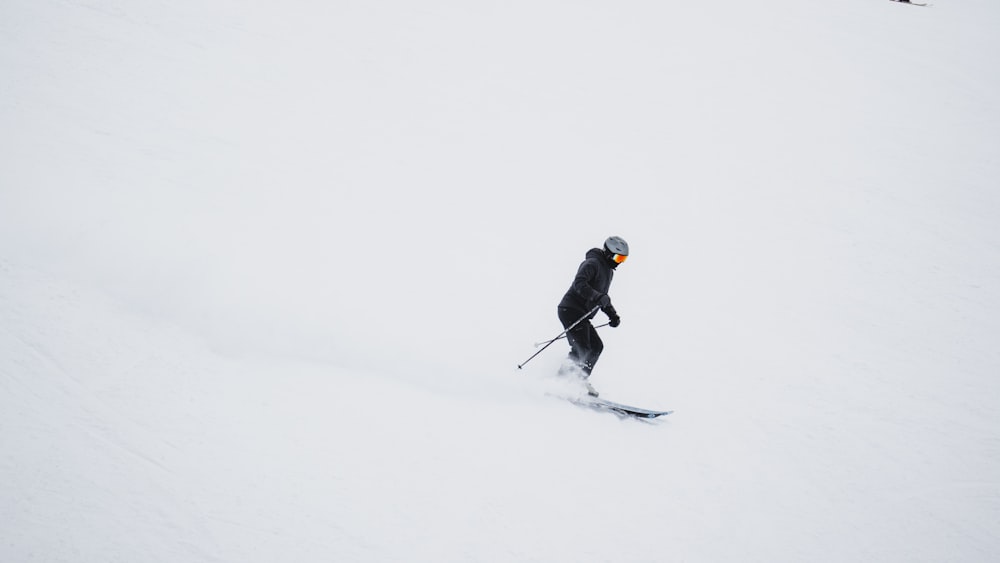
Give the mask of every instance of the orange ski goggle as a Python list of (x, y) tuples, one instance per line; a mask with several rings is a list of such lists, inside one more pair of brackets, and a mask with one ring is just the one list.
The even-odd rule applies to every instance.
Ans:
[(612, 260), (616, 263), (620, 264), (625, 262), (627, 258), (627, 255), (615, 254), (614, 254), (612, 258)]

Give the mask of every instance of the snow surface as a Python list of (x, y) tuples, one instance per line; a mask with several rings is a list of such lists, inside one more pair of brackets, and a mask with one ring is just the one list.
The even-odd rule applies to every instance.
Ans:
[[(0, 16), (0, 562), (625, 561), (998, 561), (1000, 556), (1000, 113), (1000, 4), (990, 0), (939, 1), (924, 9), (881, 0), (803, 1), (623, 2), (239, 2), (235, 0), (4, 0)], [(568, 389), (552, 375), (566, 349), (561, 342), (519, 371), (534, 342), (560, 332), (554, 309), (585, 251), (613, 233), (628, 239), (633, 251), (611, 290), (624, 324), (602, 331), (607, 347), (592, 381), (609, 399), (677, 412), (654, 425), (589, 411), (549, 396)]]

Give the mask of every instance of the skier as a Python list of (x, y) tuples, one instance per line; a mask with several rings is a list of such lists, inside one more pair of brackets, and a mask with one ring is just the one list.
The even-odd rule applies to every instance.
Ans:
[(564, 328), (568, 329), (583, 317), (587, 317), (566, 334), (571, 348), (567, 363), (559, 370), (562, 375), (573, 372), (581, 377), (590, 395), (595, 397), (599, 394), (588, 381), (593, 369), (603, 350), (603, 342), (590, 321), (596, 313), (588, 314), (597, 306), (609, 317), (609, 325), (614, 328), (620, 325), (621, 319), (612, 305), (608, 293), (615, 269), (626, 260), (629, 251), (627, 242), (618, 236), (610, 236), (604, 243), (603, 249), (593, 248), (586, 253), (586, 257), (579, 267), (571, 286), (557, 307), (558, 317)]

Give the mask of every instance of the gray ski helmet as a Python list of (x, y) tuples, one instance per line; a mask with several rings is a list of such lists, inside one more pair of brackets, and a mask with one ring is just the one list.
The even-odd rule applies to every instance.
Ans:
[(612, 236), (607, 238), (604, 244), (605, 249), (613, 254), (624, 256), (628, 256), (629, 252), (629, 248), (627, 242), (619, 236)]

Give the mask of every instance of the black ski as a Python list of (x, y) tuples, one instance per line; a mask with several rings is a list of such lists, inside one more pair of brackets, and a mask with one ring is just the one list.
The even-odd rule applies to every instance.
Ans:
[(918, 6), (925, 7), (930, 5), (926, 3), (920, 3), (912, 2), (908, 0), (891, 0), (889, 1), (900, 3), (904, 3), (909, 4), (914, 6)]
[(630, 406), (618, 403), (597, 397), (592, 397), (586, 396), (579, 398), (571, 398), (570, 401), (577, 405), (591, 408), (596, 410), (612, 412), (621, 416), (625, 416), (642, 419), (652, 419), (670, 414), (674, 411), (659, 411)]

